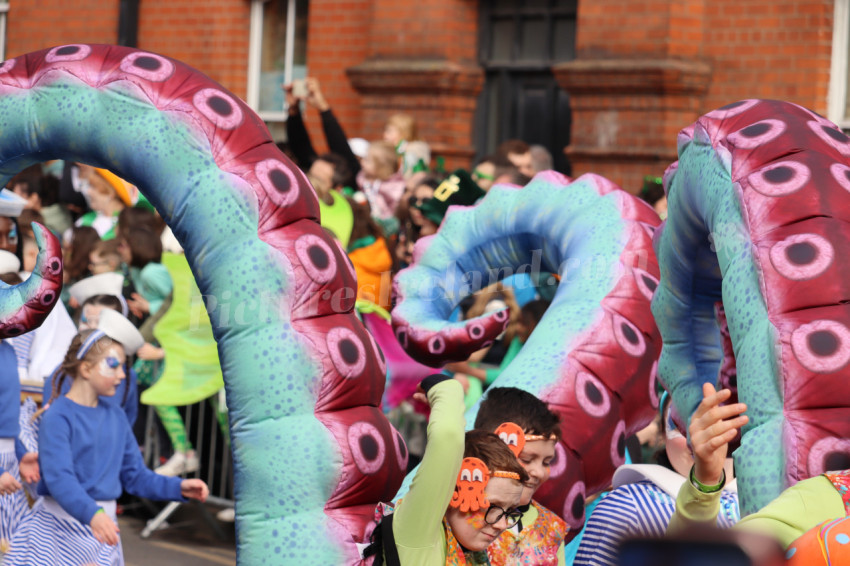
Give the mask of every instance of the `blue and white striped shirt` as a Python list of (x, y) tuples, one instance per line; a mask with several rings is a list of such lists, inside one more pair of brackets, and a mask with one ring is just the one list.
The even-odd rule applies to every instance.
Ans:
[[(675, 511), (675, 499), (651, 481), (645, 480), (616, 488), (596, 507), (586, 524), (583, 537), (574, 562), (575, 566), (616, 566), (619, 544), (628, 537), (661, 536), (666, 532), (667, 526)], [(721, 497), (720, 511), (717, 522), (719, 528), (728, 528), (737, 523), (740, 518), (737, 492), (724, 490)]]

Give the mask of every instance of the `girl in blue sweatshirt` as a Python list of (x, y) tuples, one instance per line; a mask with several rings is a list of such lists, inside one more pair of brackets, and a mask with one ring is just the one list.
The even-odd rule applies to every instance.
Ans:
[(116, 501), (123, 491), (148, 499), (185, 501), (186, 497), (204, 501), (209, 493), (206, 484), (198, 479), (184, 479), (160, 476), (146, 468), (126, 417), (119, 406), (100, 402), (98, 397), (114, 395), (117, 387), (126, 376), (123, 369), (125, 354), (123, 345), (102, 330), (86, 330), (75, 337), (62, 364), (57, 389), (61, 390), (62, 381), (70, 379), (73, 383), (66, 394), (50, 401), (49, 408), (43, 414), (39, 437), (39, 459), (41, 478), (38, 487), (39, 500), (19, 526), (4, 561), (4, 565), (41, 564), (69, 564), (124, 565), (115, 513)]
[(28, 506), (20, 481), (18, 455), (16, 455), (16, 443), (19, 435), (20, 385), (14, 349), (8, 342), (0, 341), (0, 556), (7, 551), (13, 534)]

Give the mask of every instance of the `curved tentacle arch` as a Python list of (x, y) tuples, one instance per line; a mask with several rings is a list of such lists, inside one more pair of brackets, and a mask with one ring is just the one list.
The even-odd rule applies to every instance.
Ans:
[(735, 455), (742, 515), (760, 509), (793, 483), (828, 470), (850, 468), (850, 423), (845, 381), (850, 353), (850, 285), (843, 257), (850, 255), (850, 207), (846, 206), (850, 180), (850, 139), (833, 124), (809, 110), (787, 102), (745, 99), (708, 113), (679, 134), (679, 160), (665, 175), (670, 216), (656, 240), (661, 279), (652, 307), (665, 341), (658, 372), (670, 391), (679, 414), (689, 417), (700, 403), (702, 383), (716, 381), (719, 358), (701, 346), (716, 339), (716, 326), (707, 323), (707, 312), (717, 300), (724, 304), (737, 372), (738, 399), (748, 404), (749, 421)]
[(39, 250), (34, 271), (27, 280), (17, 285), (9, 286), (0, 281), (0, 339), (15, 337), (35, 329), (42, 324), (59, 299), (63, 284), (63, 262), (61, 246), (57, 238), (47, 229), (38, 223), (33, 223), (34, 234)]
[(379, 410), (386, 366), (373, 340), (353, 313), (356, 286), (354, 271), (343, 250), (319, 228), (317, 198), (303, 174), (277, 149), (259, 118), (241, 101), (212, 80), (184, 64), (156, 54), (115, 46), (76, 44), (56, 47), (5, 61), (0, 67), (0, 126), (4, 133), (0, 154), (0, 177), (7, 178), (33, 162), (60, 157), (107, 168), (138, 186), (165, 219), (184, 248), (210, 314), (222, 364), (230, 413), (237, 503), (237, 548), (239, 564), (351, 564), (360, 562), (355, 543), (364, 542), (376, 502), (393, 496), (407, 466), (403, 443)]
[[(578, 532), (584, 521), (585, 496), (603, 490), (625, 457), (624, 437), (651, 422), (659, 403), (655, 391), (655, 363), (662, 344), (648, 305), (658, 282), (658, 267), (652, 247), (652, 234), (660, 221), (653, 209), (598, 175), (585, 175), (572, 182), (553, 171), (537, 175), (526, 188), (494, 187), (476, 207), (452, 207), (437, 235), (417, 242), (414, 265), (396, 276), (398, 303), (392, 314), (397, 337), (413, 356), (430, 365), (465, 358), (498, 336), (508, 321), (504, 311), (457, 323), (446, 322), (459, 300), (510, 274), (529, 271), (558, 273), (561, 281), (554, 300), (522, 350), (493, 386), (515, 386), (538, 396), (562, 417), (563, 436), (549, 479), (535, 497), (559, 514)], [(471, 427), (477, 409), (473, 408), (466, 418)]]

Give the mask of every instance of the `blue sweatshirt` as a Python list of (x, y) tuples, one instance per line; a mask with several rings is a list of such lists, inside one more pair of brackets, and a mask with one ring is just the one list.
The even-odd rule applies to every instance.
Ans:
[[(127, 377), (120, 383), (116, 389), (116, 393), (112, 396), (99, 396), (100, 402), (116, 406), (124, 411), (131, 428), (133, 427), (137, 418), (139, 403), (138, 397), (137, 376), (136, 372), (125, 364), (124, 370)], [(45, 379), (43, 390), (43, 398), (45, 403), (50, 399), (55, 379), (59, 371), (58, 367), (49, 377)], [(59, 395), (65, 395), (70, 389), (73, 382), (72, 378), (66, 377), (63, 382)], [(125, 397), (125, 391), (129, 388), (127, 392)]]
[(99, 508), (95, 500), (115, 500), (124, 491), (148, 499), (185, 501), (181, 494), (181, 478), (162, 476), (154, 473), (145, 466), (137, 444), (123, 412), (117, 406), (100, 403), (95, 407), (82, 406), (63, 396), (55, 400), (43, 415), (39, 437), (39, 459), (41, 478), (38, 487), (38, 494), (52, 496), (64, 510), (87, 526)]
[[(19, 420), (20, 416), (21, 391), (15, 352), (14, 348), (6, 341), (0, 341), (0, 438), (17, 438), (20, 432)], [(0, 466), (0, 476), (4, 473), (4, 469)]]

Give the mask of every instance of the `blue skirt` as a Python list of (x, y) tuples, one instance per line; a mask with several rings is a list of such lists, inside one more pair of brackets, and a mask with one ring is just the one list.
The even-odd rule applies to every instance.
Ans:
[[(32, 511), (19, 526), (12, 540), (10, 552), (4, 557), (3, 566), (81, 565), (116, 566), (124, 566), (122, 547), (120, 541), (116, 547), (98, 542), (89, 526), (83, 524), (69, 515), (50, 497), (42, 497), (34, 505)], [(115, 507), (113, 501), (110, 509), (104, 508), (113, 520), (115, 520)]]
[[(29, 505), (23, 490), (19, 490), (12, 494), (0, 496), (0, 553), (6, 551), (14, 534), (25, 514), (29, 513)], [(7, 449), (0, 451), (0, 466), (17, 480), (20, 481), (18, 462), (13, 445), (11, 451)]]

